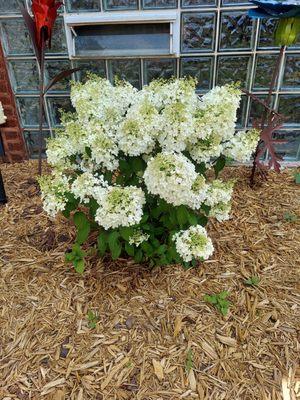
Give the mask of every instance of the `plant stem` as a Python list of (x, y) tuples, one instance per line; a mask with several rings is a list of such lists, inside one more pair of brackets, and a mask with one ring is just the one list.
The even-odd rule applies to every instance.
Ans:
[[(266, 109), (264, 113), (263, 114), (261, 122), (261, 131), (265, 130), (264, 129), (266, 119), (269, 123), (272, 116), (272, 111), (270, 111), (270, 106), (272, 98), (272, 94), (274, 90), (274, 87), (278, 78), (281, 64), (286, 46), (281, 46), (279, 54), (276, 61), (271, 80), (268, 92), (268, 95), (265, 103)], [(253, 163), (250, 178), (250, 187), (253, 187), (255, 182), (254, 181), (255, 174), (256, 170), (256, 160), (259, 150), (259, 148), (261, 144), (261, 140), (260, 140), (257, 145), (254, 155)]]
[(38, 174), (41, 175), (42, 173), (42, 158), (43, 136), (43, 128), (44, 106), (44, 84), (45, 62), (45, 34), (43, 29), (42, 28), (41, 35), (41, 48), (40, 71), (40, 83), (39, 106), (39, 136), (38, 141), (39, 151)]

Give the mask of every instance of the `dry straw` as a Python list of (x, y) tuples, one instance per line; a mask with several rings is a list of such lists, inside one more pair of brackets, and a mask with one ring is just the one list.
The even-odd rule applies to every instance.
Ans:
[[(298, 365), (300, 345), (297, 336), (300, 317), (299, 274), (300, 222), (286, 222), (283, 217), (285, 212), (300, 213), (299, 204), (300, 191), (289, 172), (278, 175), (272, 174), (269, 181), (253, 192), (247, 185), (247, 170), (243, 168), (224, 171), (227, 176), (239, 176), (234, 198), (233, 219), (221, 225), (211, 223), (209, 230), (216, 246), (214, 257), (198, 268), (186, 272), (180, 267), (170, 267), (151, 271), (123, 260), (113, 263), (91, 256), (83, 278), (63, 263), (64, 252), (72, 244), (74, 232), (69, 223), (62, 219), (52, 223), (42, 211), (37, 188), (30, 176), (37, 169), (32, 161), (22, 164), (6, 165), (2, 168), (9, 198), (8, 206), (0, 208), (0, 399), (105, 400), (122, 399), (155, 400), (179, 399), (234, 400), (295, 400), (300, 384)], [(231, 308), (225, 318), (202, 299), (205, 294), (217, 293), (223, 290), (230, 291)], [(257, 288), (245, 286), (244, 281), (252, 275), (261, 277)], [(90, 328), (87, 314), (90, 309), (95, 315), (96, 329)]]

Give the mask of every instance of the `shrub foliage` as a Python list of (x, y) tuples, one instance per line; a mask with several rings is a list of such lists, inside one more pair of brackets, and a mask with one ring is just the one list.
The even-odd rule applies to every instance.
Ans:
[(240, 90), (234, 85), (215, 88), (201, 98), (195, 94), (195, 81), (191, 79), (175, 79), (167, 81), (154, 81), (139, 91), (126, 82), (116, 82), (115, 87), (106, 80), (93, 76), (85, 83), (73, 83), (71, 97), (75, 112), (63, 115), (63, 128), (58, 131), (56, 137), (48, 141), (47, 156), (53, 173), (40, 179), (44, 208), (52, 218), (61, 212), (67, 218), (73, 218), (77, 231), (76, 243), (66, 257), (79, 273), (84, 271), (84, 258), (88, 250), (81, 247), (88, 239), (91, 231), (98, 231), (97, 247), (100, 257), (109, 253), (114, 260), (122, 256), (132, 257), (137, 263), (146, 262), (152, 265), (180, 263), (187, 267), (195, 265), (197, 261), (208, 259), (213, 252), (212, 240), (208, 237), (205, 227), (209, 218), (214, 218), (221, 222), (229, 218), (234, 182), (217, 179), (228, 159), (247, 161), (258, 141), (258, 131), (235, 132), (236, 114), (240, 100)]

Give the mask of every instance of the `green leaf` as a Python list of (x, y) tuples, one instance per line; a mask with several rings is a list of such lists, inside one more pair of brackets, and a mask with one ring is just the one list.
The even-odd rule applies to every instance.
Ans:
[(244, 281), (245, 285), (250, 286), (258, 286), (258, 285), (260, 281), (259, 277), (257, 276), (251, 276), (251, 277)]
[(202, 175), (206, 175), (205, 174), (207, 170), (206, 164), (204, 162), (200, 162), (202, 163), (196, 164), (195, 168), (196, 172)]
[(194, 368), (193, 355), (192, 351), (190, 348), (187, 353), (186, 361), (185, 366), (185, 368), (188, 375), (190, 371)]
[(160, 245), (156, 251), (155, 253), (159, 255), (160, 255), (166, 252), (167, 248), (167, 246), (165, 245)]
[(186, 270), (188, 270), (192, 268), (192, 264), (189, 262), (182, 262), (183, 268)]
[(66, 218), (69, 218), (71, 212), (77, 209), (79, 202), (79, 200), (75, 198), (75, 196), (71, 193), (66, 192), (65, 196), (67, 199), (68, 200), (66, 204), (65, 209), (62, 213)]
[(117, 176), (116, 179), (116, 184), (119, 185), (123, 185), (125, 182), (124, 176), (121, 174)]
[(77, 233), (76, 242), (80, 244), (84, 243), (87, 239), (89, 235), (90, 231), (90, 223), (86, 216), (83, 212), (76, 212), (74, 215), (74, 223), (77, 229)]
[(73, 252), (69, 252), (65, 254), (65, 261), (70, 262), (72, 262), (74, 258), (74, 256)]
[(74, 260), (74, 266), (77, 273), (82, 274), (84, 272), (85, 266), (84, 259), (80, 259), (78, 260)]
[(294, 175), (295, 179), (295, 183), (298, 184), (300, 184), (300, 172), (296, 172)]
[(119, 168), (122, 173), (132, 172), (131, 171), (131, 167), (130, 165), (126, 160), (122, 159), (120, 160), (119, 161)]
[(287, 213), (284, 213), (284, 217), (285, 221), (290, 222), (296, 222), (298, 219), (297, 215), (289, 212), (285, 212)]
[(157, 227), (153, 229), (153, 233), (156, 235), (162, 235), (164, 232), (164, 228), (162, 227)]
[(125, 250), (126, 252), (129, 256), (133, 257), (135, 253), (135, 249), (134, 246), (129, 244), (130, 243), (125, 243)]
[(149, 224), (143, 224), (142, 227), (143, 230), (146, 231), (152, 231), (153, 230), (153, 226)]
[(149, 214), (145, 213), (144, 213), (140, 222), (140, 224), (141, 224), (145, 223), (148, 219), (149, 218)]
[(188, 223), (189, 214), (185, 206), (179, 206), (176, 210), (176, 214), (177, 220), (180, 226), (184, 225), (187, 221)]
[(136, 172), (138, 172), (145, 169), (145, 162), (139, 157), (135, 157), (133, 158), (132, 158), (130, 163), (133, 171)]
[(138, 249), (134, 256), (134, 259), (136, 263), (140, 263), (142, 261), (143, 257), (143, 253), (141, 249)]
[(162, 255), (159, 259), (157, 263), (159, 264), (157, 265), (167, 265), (169, 263), (167, 257), (164, 255)]
[(152, 255), (153, 251), (153, 249), (151, 245), (147, 242), (142, 242), (141, 245), (141, 247), (148, 257)]
[(76, 259), (83, 258), (85, 255), (85, 253), (81, 248), (79, 243), (74, 243), (74, 245), (72, 247), (72, 252), (74, 256), (74, 258), (78, 258)]
[(131, 236), (132, 236), (134, 232), (134, 228), (130, 227), (121, 227), (119, 230), (119, 232), (122, 238), (126, 241), (128, 241), (130, 237)]
[(214, 165), (215, 177), (217, 178), (220, 172), (222, 171), (226, 164), (226, 157), (222, 155), (216, 160), (216, 161)]
[(150, 211), (151, 215), (156, 219), (161, 215), (163, 211), (162, 210), (160, 207), (154, 207), (156, 208), (152, 208)]
[(92, 310), (89, 310), (88, 313), (87, 317), (89, 322), (88, 324), (89, 328), (94, 329), (96, 328), (96, 325), (99, 318), (98, 317)]
[(196, 215), (192, 212), (188, 212), (188, 221), (190, 225), (196, 225), (198, 224), (198, 220)]
[(175, 246), (173, 245), (174, 246), (170, 246), (167, 251), (168, 258), (170, 262), (174, 261), (178, 263), (181, 262), (181, 258), (177, 252)]
[(215, 295), (205, 295), (204, 297), (204, 301), (209, 302), (207, 303), (215, 304), (217, 303), (217, 299)]
[(208, 216), (211, 209), (211, 206), (209, 206), (203, 203), (201, 206), (201, 210), (203, 210), (203, 212), (204, 212), (206, 216)]
[(98, 208), (99, 208), (99, 205), (95, 199), (90, 199), (88, 207), (89, 207), (89, 212), (91, 217), (94, 219)]
[(109, 183), (113, 182), (112, 181), (113, 173), (111, 171), (107, 171), (104, 175), (104, 179)]
[(228, 312), (228, 310), (231, 304), (226, 298), (229, 294), (227, 291), (223, 291), (218, 294), (208, 295), (204, 295), (204, 301), (205, 301), (213, 305), (222, 315), (226, 316)]
[(121, 242), (120, 244), (119, 238), (120, 236), (118, 232), (114, 231), (115, 232), (110, 233), (108, 237), (108, 242), (109, 248), (111, 252), (112, 259), (115, 260), (121, 255), (122, 247)]
[(177, 218), (175, 210), (174, 209), (170, 211), (169, 216), (169, 218), (167, 215), (167, 217), (173, 226), (176, 226), (177, 224)]
[(197, 224), (198, 224), (204, 227), (205, 226), (206, 226), (208, 222), (208, 218), (205, 215), (201, 214), (197, 216)]
[(107, 245), (107, 235), (103, 232), (101, 232), (98, 237), (97, 240), (98, 248), (100, 256), (104, 256), (104, 255), (106, 251), (108, 246)]
[(85, 151), (88, 157), (91, 158), (92, 157), (92, 153), (91, 148), (87, 147), (85, 147)]
[(222, 299), (227, 299), (225, 298), (229, 295), (228, 291), (222, 291), (221, 293), (220, 291), (219, 297)]

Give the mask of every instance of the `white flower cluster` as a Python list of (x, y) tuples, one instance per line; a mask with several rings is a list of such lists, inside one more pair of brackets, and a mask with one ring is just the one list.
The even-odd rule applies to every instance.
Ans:
[(186, 205), (194, 209), (199, 209), (202, 203), (206, 198), (208, 187), (203, 176), (196, 173), (194, 164), (186, 157), (180, 153), (159, 153), (148, 161), (144, 176), (144, 181), (149, 192), (154, 195), (157, 195), (167, 202), (176, 206), (182, 205)]
[(184, 261), (188, 262), (194, 259), (206, 260), (213, 254), (214, 248), (211, 240), (208, 236), (206, 230), (200, 224), (195, 226), (191, 226), (188, 230), (177, 232), (173, 237), (177, 251)]
[(140, 229), (136, 229), (133, 234), (129, 238), (129, 243), (130, 245), (134, 245), (137, 247), (142, 243), (148, 240), (150, 236), (150, 235), (145, 233)]
[[(87, 83), (74, 83), (71, 92), (71, 100), (75, 110), (74, 114), (64, 114), (62, 122), (63, 128), (58, 131), (56, 137), (48, 141), (47, 155), (49, 164), (53, 167), (53, 175), (40, 181), (45, 210), (52, 216), (64, 210), (70, 198), (75, 198), (84, 206), (92, 199), (97, 206), (95, 221), (106, 229), (138, 225), (142, 218), (147, 198), (157, 197), (174, 206), (184, 205), (197, 212), (203, 204), (209, 207), (209, 215), (221, 221), (229, 218), (233, 183), (207, 179), (201, 172), (204, 164), (209, 168), (220, 154), (245, 162), (250, 156), (258, 140), (258, 131), (235, 133), (236, 112), (240, 101), (240, 91), (234, 84), (215, 88), (201, 98), (195, 94), (195, 81), (191, 79), (158, 80), (153, 82), (139, 91), (127, 83), (117, 81), (115, 87), (107, 80), (91, 75)], [(213, 251), (211, 242), (202, 227), (195, 226), (176, 235), (176, 248), (184, 260), (199, 258), (206, 259)], [(138, 246), (149, 237), (137, 228), (129, 243)], [(119, 175), (128, 167), (132, 169), (129, 183), (125, 184)], [(146, 167), (141, 170), (139, 166), (146, 163)]]
[(210, 185), (207, 192), (207, 197), (205, 201), (205, 204), (211, 207), (209, 214), (209, 216), (214, 217), (220, 222), (226, 220), (230, 218), (231, 205), (231, 201), (235, 180), (230, 180), (224, 183), (222, 180), (216, 179)]
[(232, 139), (235, 132), (236, 115), (240, 100), (240, 90), (234, 86), (226, 85), (222, 87), (216, 87), (202, 97), (198, 104), (195, 114), (195, 124), (194, 134), (189, 136), (188, 149), (194, 161), (198, 163), (203, 162), (209, 166), (212, 159), (219, 157), (222, 152), (223, 144)]
[(95, 219), (98, 224), (106, 229), (115, 228), (122, 226), (131, 226), (139, 223), (143, 214), (143, 206), (145, 203), (145, 196), (141, 188), (130, 186), (125, 187), (113, 186), (109, 186), (106, 190), (101, 193), (96, 199), (99, 205)]
[(260, 136), (260, 132), (256, 129), (251, 130), (245, 133), (245, 131), (239, 132), (227, 143), (224, 144), (223, 154), (227, 157), (239, 162), (244, 162), (249, 161), (256, 148)]
[(79, 199), (83, 203), (88, 203), (89, 199), (101, 197), (101, 195), (105, 193), (105, 188), (108, 186), (106, 181), (104, 180), (103, 176), (96, 176), (89, 172), (84, 172), (82, 175), (78, 175), (72, 183), (70, 189), (74, 196)]
[(5, 123), (7, 118), (6, 117), (4, 114), (4, 112), (3, 107), (1, 101), (0, 104), (0, 125)]
[(68, 177), (64, 175), (58, 174), (55, 174), (47, 176), (43, 176), (39, 178), (39, 183), (41, 190), (41, 195), (43, 202), (43, 207), (47, 214), (48, 214), (52, 217), (54, 217), (60, 212), (65, 210), (66, 202), (67, 204), (66, 194), (70, 189), (70, 185)]

